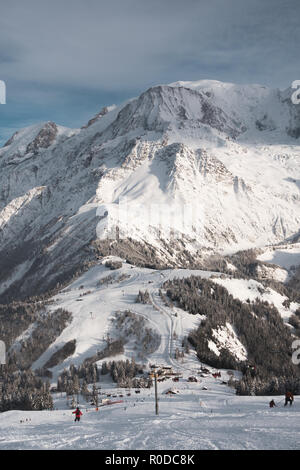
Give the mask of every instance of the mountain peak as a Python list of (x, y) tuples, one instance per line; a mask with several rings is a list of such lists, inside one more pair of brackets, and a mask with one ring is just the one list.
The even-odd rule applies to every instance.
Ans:
[(115, 109), (117, 107), (114, 105), (110, 106), (105, 106), (101, 109), (99, 113), (98, 113), (92, 118), (88, 121), (88, 123), (83, 126), (82, 125), (82, 129), (85, 129), (89, 127), (111, 111)]
[(34, 139), (28, 144), (26, 149), (26, 153), (31, 153), (29, 152), (37, 153), (40, 149), (44, 149), (49, 147), (55, 140), (58, 133), (58, 129), (57, 125), (53, 122), (49, 121), (44, 124)]
[(58, 126), (55, 122), (51, 121), (43, 122), (29, 126), (15, 132), (9, 140), (4, 145), (0, 150), (0, 156), (5, 156), (10, 158), (18, 158), (31, 154), (37, 155), (40, 151), (45, 150), (58, 141), (59, 138), (63, 136), (68, 137), (76, 133), (76, 130), (69, 129), (62, 126)]

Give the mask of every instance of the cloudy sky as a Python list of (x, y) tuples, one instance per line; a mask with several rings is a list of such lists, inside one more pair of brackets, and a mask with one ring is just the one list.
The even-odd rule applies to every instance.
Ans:
[(300, 79), (300, 30), (299, 26), (300, 0), (25, 0), (0, 0), (0, 79), (7, 83), (7, 105), (0, 105), (0, 142), (9, 137), (14, 130), (39, 121), (51, 120), (70, 127), (77, 127), (82, 125), (105, 105), (117, 104), (140, 93), (152, 85), (182, 80), (198, 80), (204, 78), (241, 83), (258, 83), (272, 87), (287, 88), (293, 80)]

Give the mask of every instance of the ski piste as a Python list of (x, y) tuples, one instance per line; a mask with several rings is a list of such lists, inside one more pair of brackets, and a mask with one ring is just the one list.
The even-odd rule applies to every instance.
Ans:
[[(293, 406), (284, 407), (283, 396), (237, 396), (234, 389), (226, 385), (233, 373), (238, 378), (239, 372), (215, 369), (200, 362), (193, 349), (183, 358), (176, 360), (174, 353), (183, 336), (201, 320), (195, 315), (191, 315), (181, 309), (166, 307), (158, 293), (166, 279), (178, 277), (189, 277), (191, 273), (221, 281), (220, 273), (184, 270), (158, 270), (136, 267), (123, 262), (121, 270), (111, 271), (105, 266), (107, 258), (52, 298), (55, 303), (49, 305), (50, 309), (68, 307), (73, 313), (73, 321), (34, 365), (38, 368), (51, 356), (57, 345), (68, 341), (76, 330), (78, 352), (53, 369), (53, 385), (58, 374), (72, 363), (78, 364), (95, 352), (103, 340), (103, 332), (109, 330), (112, 336), (111, 319), (115, 311), (131, 308), (136, 314), (144, 317), (161, 335), (161, 341), (157, 350), (147, 358), (148, 369), (151, 373), (151, 367), (171, 369), (175, 375), (158, 383), (159, 414), (155, 415), (154, 387), (147, 389), (126, 389), (118, 387), (108, 376), (102, 376), (100, 382), (95, 385), (99, 388), (99, 407), (92, 405), (79, 395), (79, 406), (83, 414), (79, 423), (74, 423), (72, 412), (65, 393), (53, 393), (54, 411), (10, 411), (0, 414), (0, 449), (133, 449), (293, 449), (297, 447), (300, 435), (299, 417), (300, 406), (296, 395)], [(149, 290), (151, 302), (147, 305), (139, 304), (134, 301), (139, 290)], [(239, 355), (244, 351), (233, 336), (228, 336), (227, 341), (231, 340), (233, 350)], [(132, 353), (129, 343), (123, 354), (109, 359), (114, 360), (130, 358)], [(107, 285), (97, 282), (107, 277), (110, 272), (116, 281)], [(268, 407), (272, 397), (278, 405), (275, 409)], [(244, 296), (240, 284), (234, 294)], [(122, 273), (128, 275), (118, 284), (117, 279)], [(279, 300), (274, 293), (274, 302)], [(113, 256), (108, 259), (118, 261)], [(79, 295), (88, 292), (84, 297)]]

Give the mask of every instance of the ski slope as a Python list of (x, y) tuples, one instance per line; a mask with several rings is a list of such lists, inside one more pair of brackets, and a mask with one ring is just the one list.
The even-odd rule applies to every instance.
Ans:
[[(227, 385), (231, 373), (238, 379), (238, 372), (222, 370), (221, 377), (212, 377), (215, 369), (208, 367), (208, 372), (201, 371), (202, 366), (193, 350), (183, 358), (176, 360), (174, 354), (176, 347), (181, 345), (182, 338), (204, 318), (199, 315), (191, 315), (176, 307), (167, 307), (158, 294), (165, 280), (177, 277), (186, 277), (194, 274), (209, 278), (213, 276), (213, 281), (222, 283), (230, 292), (234, 279), (228, 281), (228, 285), (214, 273), (205, 271), (173, 270), (156, 270), (136, 267), (124, 262), (121, 269), (111, 270), (104, 265), (107, 257), (54, 297), (48, 309), (65, 308), (73, 313), (72, 322), (32, 367), (42, 367), (52, 354), (67, 341), (76, 338), (77, 342), (74, 355), (52, 369), (54, 386), (58, 373), (72, 364), (79, 365), (87, 357), (92, 355), (105, 344), (104, 337), (108, 332), (112, 337), (117, 334), (113, 329), (111, 320), (115, 312), (128, 309), (147, 319), (148, 325), (161, 335), (160, 347), (143, 361), (146, 367), (152, 364), (172, 366), (174, 372), (180, 374), (179, 382), (175, 382), (170, 378), (158, 384), (159, 406), (159, 416), (155, 415), (154, 389), (121, 389), (107, 376), (102, 376), (98, 384), (100, 401), (110, 396), (111, 400), (122, 402), (98, 407), (98, 411), (79, 395), (79, 402), (83, 415), (80, 423), (75, 423), (70, 404), (64, 393), (53, 393), (54, 411), (11, 411), (0, 414), (0, 449), (85, 449), (136, 450), (143, 449), (160, 450), (211, 449), (298, 449), (300, 444), (300, 402), (297, 397), (292, 407), (283, 407), (283, 397), (273, 397), (278, 407), (271, 410), (268, 405), (271, 397), (241, 397), (235, 395), (235, 390)], [(225, 335), (225, 331), (218, 331), (215, 338), (227, 342), (226, 347), (236, 349), (238, 354), (247, 354), (234, 335)], [(134, 302), (139, 291), (148, 289), (151, 303), (146, 305)], [(137, 354), (128, 343), (123, 354), (106, 360), (127, 359)], [(189, 382), (189, 376), (197, 377), (197, 382)], [(249, 284), (258, 296), (257, 286)], [(170, 395), (164, 393), (170, 389), (177, 393)], [(238, 285), (239, 294), (244, 290)]]
[[(176, 269), (163, 271), (136, 267), (124, 262), (121, 269), (111, 270), (104, 265), (107, 260), (120, 260), (116, 257), (107, 257), (52, 299), (53, 303), (50, 303), (49, 311), (54, 311), (59, 308), (63, 308), (73, 313), (73, 321), (40, 358), (33, 365), (33, 369), (42, 367), (51, 356), (55, 352), (65, 343), (76, 338), (76, 352), (61, 364), (51, 369), (55, 380), (58, 374), (71, 364), (80, 365), (86, 358), (96, 354), (97, 350), (105, 348), (107, 332), (112, 338), (119, 333), (114, 331), (112, 321), (116, 312), (129, 310), (147, 319), (149, 327), (157, 331), (161, 337), (161, 342), (158, 349), (147, 359), (152, 362), (158, 360), (168, 364), (173, 363), (170, 357), (174, 345), (172, 338), (174, 331), (179, 338), (188, 334), (189, 330), (196, 328), (201, 319), (201, 315), (191, 315), (179, 309), (173, 312), (164, 306), (159, 296), (159, 289), (164, 281), (177, 277), (188, 277), (193, 274), (209, 278), (213, 273), (208, 271)], [(149, 290), (152, 304), (148, 305), (136, 303), (136, 298), (139, 291)], [(133, 352), (125, 346), (125, 354), (116, 358), (122, 359), (132, 357)], [(177, 312), (177, 317), (173, 316)]]
[[(282, 397), (273, 397), (278, 407), (270, 409), (268, 405), (271, 397), (239, 397), (234, 395), (234, 391), (221, 383), (220, 379), (206, 378), (200, 383), (188, 383), (184, 377), (176, 386), (180, 393), (170, 396), (163, 393), (168, 387), (165, 383), (159, 384), (159, 415), (155, 416), (154, 390), (142, 390), (140, 395), (124, 398), (124, 403), (100, 407), (98, 411), (82, 406), (83, 415), (79, 424), (74, 422), (73, 410), (67, 408), (64, 398), (57, 398), (55, 402), (58, 409), (53, 411), (11, 411), (0, 414), (0, 449), (44, 449), (83, 449), (138, 450), (142, 449), (159, 450), (169, 450), (204, 449), (208, 450), (227, 449), (252, 450), (256, 449), (293, 450), (299, 449), (300, 439), (300, 402), (296, 399), (296, 403), (291, 407), (283, 407)], [(222, 371), (222, 378), (227, 374)], [(201, 390), (205, 386), (208, 390)]]

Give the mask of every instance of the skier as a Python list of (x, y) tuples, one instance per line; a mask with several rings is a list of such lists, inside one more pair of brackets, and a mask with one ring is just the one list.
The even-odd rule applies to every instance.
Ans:
[(288, 391), (287, 391), (285, 395), (285, 402), (284, 406), (286, 406), (289, 402), (291, 407), (292, 404), (294, 399), (294, 398), (292, 393)]
[(278, 405), (276, 405), (274, 400), (272, 399), (269, 404), (270, 408), (276, 407)]
[(82, 414), (82, 413), (79, 408), (78, 406), (75, 411), (71, 413), (74, 414), (75, 414), (75, 421), (74, 419), (75, 423), (77, 420), (79, 423), (80, 419), (80, 418)]

